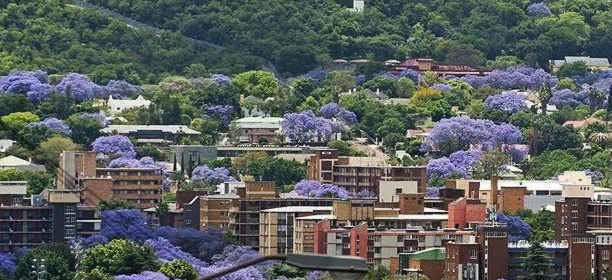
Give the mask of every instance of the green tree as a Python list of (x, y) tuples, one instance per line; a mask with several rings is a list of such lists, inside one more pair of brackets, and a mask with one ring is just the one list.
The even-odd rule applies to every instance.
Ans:
[[(51, 244), (31, 250), (19, 259), (15, 275), (15, 279), (26, 280), (38, 280), (37, 276), (32, 273), (32, 268), (36, 263), (33, 259), (40, 260), (45, 259), (44, 266), (45, 264), (46, 270), (45, 279), (62, 280), (69, 280), (74, 279), (74, 270), (75, 260), (69, 249), (64, 246)], [(38, 264), (44, 264), (39, 262)]]
[(537, 179), (541, 180), (546, 179), (550, 179), (566, 170), (570, 170), (574, 168), (578, 160), (576, 157), (564, 150), (553, 150), (551, 151), (546, 151), (539, 155), (534, 157), (523, 166), (523, 169), (527, 178)]
[(38, 116), (30, 112), (17, 112), (1, 117), (0, 119), (5, 130), (9, 131), (13, 136), (17, 134), (20, 130), (30, 123), (35, 122), (41, 120)]
[(100, 211), (112, 210), (123, 209), (130, 209), (135, 208), (134, 204), (126, 200), (118, 199), (113, 199), (109, 200), (105, 200), (101, 201), (99, 205)]
[(476, 178), (485, 179), (489, 179), (494, 176), (499, 176), (503, 169), (503, 165), (507, 164), (508, 160), (507, 156), (502, 152), (498, 148), (490, 151), (485, 152), (480, 160), (474, 164), (473, 171), (473, 176)]
[(554, 279), (554, 275), (551, 272), (553, 266), (549, 256), (546, 254), (545, 250), (540, 243), (533, 241), (531, 245), (523, 262), (524, 267), (527, 275), (524, 279), (533, 280), (550, 280)]
[(96, 246), (87, 250), (85, 255), (80, 262), (77, 275), (86, 275), (97, 268), (101, 273), (114, 276), (124, 274), (128, 275), (133, 274), (137, 274), (143, 271), (157, 271), (159, 266), (151, 248), (137, 245), (131, 241), (119, 239), (115, 239), (106, 244)]
[(278, 95), (280, 89), (280, 85), (277, 80), (275, 76), (271, 73), (266, 71), (258, 70), (256, 71), (250, 71), (238, 74), (234, 77), (233, 81), (234, 85), (238, 88), (239, 93), (245, 97), (251, 95), (263, 99), (265, 99), (269, 97), (273, 97)]
[(73, 114), (66, 120), (66, 124), (70, 126), (72, 131), (72, 138), (74, 142), (83, 145), (88, 145), (101, 135), (100, 131), (103, 127), (101, 123), (97, 120), (89, 118), (84, 118), (79, 114)]
[(73, 143), (71, 139), (59, 136), (54, 136), (44, 141), (40, 145), (36, 150), (35, 159), (41, 162), (46, 166), (47, 170), (55, 170), (58, 166), (59, 156), (62, 151), (72, 151), (79, 150), (80, 146), (74, 143)]
[(583, 76), (590, 72), (590, 70), (587, 66), (585, 62), (581, 61), (576, 61), (578, 62), (568, 63), (562, 65), (556, 74), (561, 78), (571, 78), (575, 76)]
[(377, 266), (372, 267), (363, 279), (366, 280), (377, 280), (384, 279), (389, 276), (390, 272), (389, 271), (385, 266), (381, 265), (377, 265)]
[(166, 263), (162, 265), (159, 271), (160, 272), (172, 279), (191, 280), (195, 280), (198, 275), (196, 271), (193, 266), (186, 261), (181, 259), (176, 259)]

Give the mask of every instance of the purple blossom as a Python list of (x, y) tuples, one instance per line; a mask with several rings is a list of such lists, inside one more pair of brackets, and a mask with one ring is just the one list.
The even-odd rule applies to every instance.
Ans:
[(546, 17), (547, 16), (551, 16), (552, 14), (549, 8), (545, 3), (541, 2), (537, 3), (534, 3), (528, 6), (527, 9), (528, 14), (532, 16), (538, 16), (538, 17), (542, 16)]
[(589, 169), (587, 169), (583, 171), (585, 172), (587, 176), (590, 176), (592, 181), (595, 182), (601, 181), (604, 177), (603, 173), (599, 171), (595, 170), (593, 171)]
[(207, 165), (202, 165), (195, 168), (192, 172), (191, 180), (196, 181), (202, 181), (207, 183), (216, 184), (226, 182), (233, 182), (237, 180), (231, 176), (230, 177), (230, 172), (227, 168), (223, 167), (218, 167), (214, 169), (210, 169)]
[(109, 240), (116, 239), (125, 239), (140, 243), (141, 243), (148, 239), (155, 238), (149, 219), (139, 210), (133, 209), (120, 209), (118, 210), (111, 210), (103, 211), (101, 216), (102, 224), (102, 228), (100, 234)]
[(53, 131), (63, 133), (67, 135), (71, 135), (73, 133), (72, 132), (69, 126), (63, 122), (63, 121), (56, 118), (48, 118), (44, 120), (37, 122), (33, 122), (28, 125), (28, 127), (33, 127), (44, 126), (48, 128)]
[(205, 113), (205, 117), (212, 118), (216, 120), (220, 125), (225, 126), (229, 125), (232, 118), (232, 114), (234, 113), (234, 106), (228, 105), (205, 105), (203, 109), (204, 109)]
[(497, 221), (501, 223), (505, 223), (508, 228), (508, 242), (516, 242), (520, 240), (528, 240), (528, 239), (532, 232), (532, 228), (525, 222), (518, 217), (514, 216), (508, 215), (500, 211), (497, 215)]
[(320, 111), (323, 118), (330, 119), (334, 117), (341, 111), (341, 108), (337, 103), (331, 102), (321, 106)]
[(425, 195), (426, 198), (435, 198), (439, 197), (439, 192), (440, 188), (436, 187), (427, 187), (427, 191)]
[(444, 84), (434, 84), (429, 88), (438, 90), (442, 92), (449, 91), (452, 89), (451, 86)]
[(122, 157), (127, 158), (135, 158), (136, 154), (134, 147), (128, 137), (119, 135), (115, 135), (111, 136), (106, 136), (98, 137), (91, 145), (94, 152), (102, 154), (107, 155), (107, 156), (116, 154)]
[(490, 148), (500, 146), (503, 144), (514, 144), (521, 141), (521, 133), (519, 129), (512, 125), (504, 123), (497, 125), (489, 120), (473, 119), (466, 117), (455, 117), (447, 119), (442, 119), (435, 125), (427, 139), (427, 145), (434, 149), (444, 149), (452, 152), (465, 149), (472, 147), (479, 147)]
[(535, 90), (539, 89), (544, 83), (549, 83), (553, 88), (558, 83), (558, 79), (542, 69), (536, 69), (524, 66), (513, 66), (515, 67), (510, 67), (504, 70), (494, 70), (486, 76), (477, 76), (469, 75), (461, 79), (474, 87), (479, 87), (484, 85), (488, 85), (496, 88), (507, 89), (525, 88)]
[(364, 74), (360, 74), (356, 76), (356, 80), (355, 80), (357, 85), (359, 85), (363, 84), (366, 80), (366, 76)]
[(351, 197), (356, 198), (375, 198), (377, 194), (367, 189), (364, 189), (359, 192), (358, 192), (353, 196)]
[(102, 113), (98, 113), (100, 112), (96, 113), (83, 113), (81, 114), (81, 118), (86, 119), (91, 119), (96, 120), (100, 122), (101, 126), (106, 127), (108, 124), (108, 120), (106, 116)]
[(4, 273), (2, 274), (10, 276), (12, 275), (16, 272), (17, 268), (16, 260), (15, 256), (11, 253), (0, 253), (0, 270)]
[(526, 96), (522, 94), (515, 92), (508, 92), (500, 94), (487, 97), (485, 103), (485, 107), (488, 109), (497, 109), (507, 113), (511, 113), (513, 114), (523, 110), (527, 109)]
[(586, 104), (587, 102), (587, 96), (581, 92), (575, 92), (569, 89), (561, 89), (563, 90), (555, 91), (552, 95), (549, 101), (550, 104), (554, 105), (559, 108), (561, 108), (565, 106), (569, 106), (574, 108), (579, 105)]
[(231, 78), (225, 75), (221, 74), (212, 74), (210, 78), (216, 83), (220, 85), (227, 85), (231, 83)]
[(198, 273), (203, 274), (207, 272), (205, 269), (209, 266), (207, 263), (182, 250), (178, 247), (174, 245), (167, 240), (161, 237), (153, 239), (147, 240), (144, 244), (152, 249), (153, 249), (154, 253), (158, 260), (164, 263), (179, 259), (183, 260), (187, 262), (195, 268)]
[(327, 274), (326, 272), (322, 271), (315, 270), (308, 273), (305, 277), (306, 280), (318, 280), (326, 276)]
[(282, 122), (282, 131), (293, 143), (303, 144), (313, 142), (326, 142), (330, 140), (335, 127), (331, 121), (324, 118), (317, 117), (310, 111), (306, 111), (301, 113), (288, 113), (284, 115), (284, 119)]
[(418, 84), (420, 80), (420, 73), (417, 71), (411, 69), (407, 69), (400, 72), (388, 72), (384, 74), (384, 76), (389, 78), (398, 79), (403, 77), (407, 77), (411, 79), (415, 84)]
[(319, 70), (312, 70), (308, 72), (304, 75), (304, 76), (311, 79), (316, 83), (314, 84), (319, 84), (327, 77), (329, 73), (327, 71)]
[(100, 244), (105, 244), (109, 242), (108, 238), (105, 236), (98, 234), (96, 234), (84, 239), (83, 242), (83, 246), (86, 248), (88, 248), (96, 246)]
[(322, 184), (318, 181), (306, 180), (302, 180), (295, 185), (294, 190), (297, 194), (301, 196), (314, 197), (330, 197), (341, 198), (345, 199), (349, 197), (348, 191), (344, 188), (331, 184)]
[(89, 100), (97, 96), (105, 96), (105, 89), (102, 87), (94, 83), (86, 76), (81, 74), (75, 73), (70, 73), (66, 75), (56, 87), (59, 92), (65, 93), (69, 88), (74, 98), (78, 101), (82, 101)]
[(479, 161), (482, 157), (483, 153), (477, 150), (472, 150), (468, 151), (459, 151), (452, 153), (449, 157), (450, 162), (454, 165), (456, 169), (460, 171), (459, 173), (467, 176), (470, 172), (473, 165)]
[(463, 173), (464, 170), (459, 169), (446, 157), (430, 160), (427, 166), (427, 172), (428, 178), (432, 178), (437, 176), (439, 178), (446, 178), (450, 177), (454, 175), (458, 175), (462, 177), (467, 177), (467, 174)]
[(39, 70), (34, 72), (24, 71), (19, 71), (11, 73), (6, 76), (0, 76), (0, 92), (18, 94), (23, 94), (27, 96), (28, 100), (35, 102), (39, 102), (48, 97), (53, 90), (53, 86), (49, 85), (47, 81), (47, 73)]
[(141, 87), (133, 85), (129, 83), (124, 80), (110, 80), (104, 88), (93, 91), (97, 94), (95, 97), (104, 98), (111, 96), (118, 99), (125, 98), (136, 93), (141, 91), (142, 89)]
[(344, 123), (349, 124), (353, 124), (357, 122), (357, 117), (355, 113), (346, 109), (343, 109), (338, 113), (337, 118), (343, 121)]
[(169, 280), (171, 279), (161, 273), (157, 272), (148, 271), (144, 271), (139, 274), (127, 275), (119, 275), (114, 277), (114, 280)]
[(184, 251), (200, 259), (208, 259), (222, 250), (224, 246), (224, 233), (219, 229), (210, 226), (203, 230), (198, 230), (191, 228), (160, 227), (155, 231), (155, 235), (165, 239), (175, 246), (179, 247)]
[[(231, 245), (224, 248), (223, 252), (214, 256), (212, 260), (214, 262), (208, 269), (210, 273), (226, 268), (230, 266), (256, 258), (260, 256), (257, 252), (246, 246), (235, 246)], [(219, 280), (225, 280), (266, 279), (265, 274), (262, 270), (255, 266), (251, 266), (241, 270), (220, 278)]]

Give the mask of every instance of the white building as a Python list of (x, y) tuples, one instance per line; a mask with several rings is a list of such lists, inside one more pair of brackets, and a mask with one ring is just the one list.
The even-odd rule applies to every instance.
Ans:
[(5, 152), (11, 147), (12, 147), (15, 142), (15, 141), (8, 139), (0, 139), (0, 152)]
[(24, 171), (39, 171), (43, 172), (46, 170), (44, 166), (32, 163), (31, 161), (27, 161), (17, 157), (11, 155), (0, 159), (0, 170), (7, 169), (14, 169)]
[(130, 100), (114, 99), (110, 95), (107, 104), (111, 115), (115, 115), (120, 113), (125, 110), (129, 109), (142, 107), (147, 108), (150, 106), (151, 102), (140, 95), (134, 100)]

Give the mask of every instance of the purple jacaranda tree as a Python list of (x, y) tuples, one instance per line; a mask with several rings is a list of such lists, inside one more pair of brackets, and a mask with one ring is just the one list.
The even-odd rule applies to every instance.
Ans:
[(428, 198), (434, 198), (439, 197), (439, 192), (440, 188), (438, 187), (427, 187), (425, 197)]
[(532, 16), (542, 17), (551, 16), (552, 14), (549, 8), (546, 4), (542, 2), (537, 2), (539, 3), (534, 3), (530, 4), (527, 8), (527, 13)]
[(225, 182), (233, 182), (237, 180), (231, 176), (230, 177), (230, 172), (227, 168), (223, 167), (219, 167), (212, 169), (205, 165), (202, 165), (195, 168), (192, 172), (191, 178), (193, 182), (194, 181), (202, 182), (212, 184), (217, 184)]
[(218, 122), (220, 126), (226, 127), (229, 125), (232, 119), (232, 116), (235, 111), (234, 106), (228, 105), (206, 105), (203, 107), (204, 113), (204, 117), (213, 119)]
[(117, 210), (111, 210), (103, 211), (101, 216), (102, 224), (100, 235), (105, 236), (108, 240), (117, 239), (127, 239), (142, 244), (145, 240), (154, 238), (156, 237), (153, 230), (150, 219), (139, 210), (133, 209), (121, 209)]
[(198, 230), (191, 228), (161, 227), (155, 231), (155, 235), (158, 237), (164, 238), (174, 245), (180, 248), (184, 251), (200, 259), (207, 260), (222, 250), (224, 246), (224, 235), (223, 231), (214, 227), (208, 227), (204, 230)]
[(292, 143), (303, 144), (314, 142), (326, 142), (330, 140), (336, 126), (330, 120), (316, 116), (310, 111), (306, 111), (301, 113), (286, 113), (282, 122), (282, 128), (283, 134), (287, 136)]
[(568, 106), (574, 108), (579, 105), (587, 104), (588, 98), (586, 94), (582, 91), (578, 92), (575, 92), (569, 89), (561, 89), (563, 90), (555, 91), (552, 95), (549, 101), (550, 104), (554, 105), (558, 108), (563, 108), (561, 107)]
[(527, 109), (526, 99), (526, 95), (521, 94), (516, 92), (507, 92), (500, 94), (487, 97), (485, 101), (485, 108), (490, 109), (496, 109), (504, 112), (513, 114), (523, 110)]
[(305, 279), (308, 280), (318, 280), (326, 276), (327, 274), (327, 273), (323, 271), (319, 271), (315, 270), (316, 271), (312, 271), (306, 274)]
[(353, 198), (375, 198), (377, 194), (367, 189), (363, 189), (355, 194), (356, 195), (350, 196)]
[(453, 153), (448, 157), (443, 157), (436, 159), (430, 160), (427, 166), (427, 174), (430, 179), (435, 177), (443, 179), (453, 176), (458, 176), (462, 178), (470, 178), (470, 174), (473, 167), (482, 157), (483, 153), (478, 150), (471, 150), (469, 151), (458, 151)]
[(427, 165), (427, 174), (429, 178), (437, 177), (440, 178), (446, 178), (450, 177), (454, 175), (464, 176), (466, 175), (461, 173), (461, 170), (457, 169), (453, 163), (446, 157), (430, 160)]
[(532, 232), (532, 229), (529, 224), (519, 218), (519, 217), (508, 215), (500, 211), (497, 215), (497, 221), (501, 223), (505, 223), (508, 229), (508, 241), (512, 242), (516, 242), (520, 240), (528, 240), (528, 239)]
[(86, 76), (81, 74), (75, 73), (69, 73), (64, 77), (56, 87), (57, 92), (67, 93), (68, 89), (77, 101), (82, 101), (89, 100), (97, 96), (105, 96), (105, 88), (94, 83)]
[(182, 250), (180, 247), (174, 245), (167, 240), (159, 236), (158, 238), (146, 240), (144, 244), (152, 249), (155, 255), (160, 262), (164, 263), (179, 259), (183, 260), (187, 262), (191, 265), (201, 274), (206, 272), (205, 268), (209, 266), (207, 263)]
[(341, 108), (337, 103), (331, 102), (321, 106), (320, 111), (323, 118), (327, 119), (331, 119), (335, 118), (342, 121), (347, 124), (352, 124), (357, 122), (357, 115), (347, 109)]
[(44, 126), (48, 128), (53, 131), (61, 133), (68, 135), (69, 135), (73, 134), (69, 126), (63, 122), (63, 121), (56, 118), (47, 118), (45, 120), (28, 124), (28, 127), (33, 127)]
[(99, 154), (103, 154), (107, 156), (116, 155), (126, 158), (135, 158), (136, 154), (134, 146), (128, 137), (119, 135), (115, 135), (111, 136), (105, 136), (99, 137), (93, 141), (91, 145), (93, 151)]
[(583, 171), (585, 172), (587, 176), (590, 176), (592, 181), (595, 182), (597, 182), (603, 179), (604, 178), (604, 174), (602, 172), (595, 170), (594, 170), (587, 169)]
[(457, 170), (460, 170), (460, 174), (464, 174), (467, 178), (472, 168), (482, 157), (483, 153), (477, 150), (471, 150), (469, 151), (458, 151), (450, 155), (449, 158), (450, 162), (454, 165)]
[(479, 87), (484, 85), (488, 85), (496, 88), (507, 89), (516, 89), (520, 88), (536, 90), (546, 83), (550, 84), (552, 88), (558, 83), (558, 79), (542, 69), (536, 69), (524, 66), (513, 66), (515, 67), (510, 67), (504, 70), (494, 70), (486, 76), (477, 76), (469, 75), (462, 78), (465, 81), (474, 87)]
[(410, 69), (406, 69), (400, 72), (388, 72), (384, 74), (384, 76), (389, 78), (398, 79), (404, 77), (410, 78), (415, 84), (418, 84), (420, 80), (420, 73), (417, 71)]
[(521, 141), (521, 131), (516, 127), (507, 123), (496, 124), (488, 120), (474, 119), (466, 117), (455, 117), (447, 119), (441, 119), (433, 128), (426, 140), (427, 145), (425, 150), (440, 150), (447, 154), (460, 150), (466, 150), (471, 147), (478, 147), (488, 149), (501, 146), (503, 144), (514, 144)]
[(4, 253), (0, 253), (0, 274), (2, 274), (8, 276), (12, 276), (16, 271), (17, 267), (16, 260), (17, 260), (14, 254), (7, 252), (2, 252)]
[(143, 90), (141, 87), (133, 85), (124, 80), (111, 80), (100, 90), (95, 90), (96, 97), (101, 98), (106, 98), (111, 95), (113, 98), (120, 99), (126, 98), (139, 92)]
[(230, 77), (223, 74), (212, 74), (210, 77), (214, 82), (220, 85), (227, 85), (231, 83), (231, 79)]
[(435, 89), (440, 91), (443, 92), (450, 91), (452, 89), (451, 86), (445, 84), (437, 83), (439, 84), (435, 84), (429, 87), (432, 89)]
[(172, 280), (163, 274), (158, 272), (146, 271), (145, 271), (138, 274), (128, 275), (119, 275), (114, 277), (114, 280)]
[(297, 194), (301, 196), (312, 197), (325, 197), (346, 198), (350, 197), (346, 189), (330, 184), (321, 184), (320, 182), (311, 180), (303, 180), (294, 185), (294, 190)]
[(47, 83), (47, 73), (39, 70), (37, 71), (21, 71), (13, 72), (5, 76), (0, 76), (0, 93), (24, 94), (31, 102), (39, 102), (47, 98), (53, 90), (53, 86)]
[(83, 244), (84, 248), (88, 248), (96, 246), (101, 244), (105, 244), (109, 242), (108, 238), (106, 236), (98, 234), (96, 234), (83, 239), (82, 246)]
[(333, 118), (340, 112), (341, 108), (338, 104), (334, 102), (331, 102), (321, 106), (320, 111), (323, 118), (329, 119)]
[[(258, 253), (249, 247), (245, 246), (237, 246), (231, 245), (224, 248), (223, 252), (217, 255), (212, 258), (212, 265), (207, 268), (209, 273), (215, 272), (239, 263), (254, 259), (260, 256)], [(220, 280), (231, 280), (254, 279), (267, 279), (265, 274), (261, 268), (257, 266), (251, 266), (220, 278)]]

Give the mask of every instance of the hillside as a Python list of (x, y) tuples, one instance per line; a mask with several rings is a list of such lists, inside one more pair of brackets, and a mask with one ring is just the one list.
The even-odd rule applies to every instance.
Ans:
[(0, 73), (3, 75), (14, 69), (34, 70), (43, 69), (51, 74), (63, 74), (69, 72), (87, 73), (97, 83), (104, 83), (112, 79), (124, 79), (134, 84), (157, 83), (161, 78), (171, 75), (202, 76), (211, 73), (225, 73), (230, 74), (260, 67), (260, 61), (256, 58), (242, 53), (215, 49), (191, 40), (180, 34), (162, 31), (157, 32), (147, 29), (133, 27), (93, 9), (80, 7), (67, 0), (25, 0), (14, 3), (0, 2)]
[(596, 0), (546, 1), (546, 5), (533, 5), (533, 1), (519, 0), (427, 0), (405, 1), (397, 0), (367, 1), (364, 13), (356, 13), (346, 10), (352, 1), (317, 0), (313, 1), (278, 0), (260, 1), (235, 0), (230, 1), (178, 0), (89, 0), (94, 3), (111, 9), (130, 17), (170, 30), (178, 31), (190, 37), (207, 40), (221, 45), (240, 49), (272, 60), (281, 72), (288, 74), (302, 73), (329, 62), (333, 58), (359, 58), (368, 57), (380, 60), (410, 56), (429, 56), (448, 63), (463, 63), (475, 66), (499, 66), (493, 62), (498, 56), (514, 56), (532, 66), (545, 67), (548, 60), (568, 55), (585, 55), (611, 57), (612, 51), (607, 47), (612, 37), (610, 2)]

